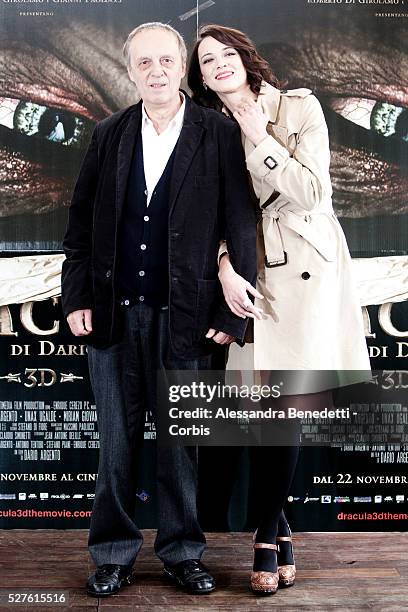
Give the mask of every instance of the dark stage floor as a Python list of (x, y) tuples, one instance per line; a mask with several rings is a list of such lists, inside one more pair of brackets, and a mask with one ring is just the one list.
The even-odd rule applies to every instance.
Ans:
[(251, 564), (251, 535), (247, 533), (224, 533), (208, 534), (208, 549), (203, 560), (217, 578), (218, 589), (208, 596), (194, 597), (183, 593), (162, 579), (160, 562), (154, 557), (152, 546), (155, 531), (145, 530), (145, 544), (135, 566), (135, 579), (133, 584), (123, 589), (119, 594), (106, 599), (92, 599), (85, 594), (84, 584), (93, 567), (86, 548), (87, 531), (13, 530), (0, 532), (0, 588), (4, 595), (6, 589), (12, 593), (30, 589), (62, 589), (70, 594), (68, 605), (4, 605), (0, 610), (122, 610), (164, 611), (241, 610), (246, 611), (276, 609), (288, 612), (292, 610), (408, 610), (408, 533), (299, 533), (294, 536), (295, 550), (298, 573), (296, 585), (267, 598), (255, 598), (248, 589), (248, 580)]

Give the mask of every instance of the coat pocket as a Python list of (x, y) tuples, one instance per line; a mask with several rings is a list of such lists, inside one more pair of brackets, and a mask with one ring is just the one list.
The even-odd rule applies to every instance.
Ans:
[(197, 296), (196, 305), (195, 328), (194, 332), (197, 339), (206, 334), (210, 326), (212, 317), (214, 313), (216, 298), (219, 286), (217, 279), (209, 280), (199, 279), (197, 282)]

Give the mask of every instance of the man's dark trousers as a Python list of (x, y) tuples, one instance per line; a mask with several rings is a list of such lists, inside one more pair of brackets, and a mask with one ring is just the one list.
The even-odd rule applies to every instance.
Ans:
[[(156, 414), (157, 371), (163, 368), (175, 370), (201, 370), (211, 368), (211, 355), (190, 360), (179, 359), (173, 352), (169, 341), (168, 322), (168, 309), (155, 308), (142, 303), (125, 309), (125, 329), (122, 341), (106, 349), (88, 347), (89, 367), (92, 386), (96, 400), (100, 445), (98, 476), (89, 535), (89, 550), (96, 565), (110, 564), (133, 565), (144, 539), (134, 520), (136, 501), (136, 479), (138, 450), (143, 441), (143, 432), (146, 409)], [(155, 552), (164, 563), (171, 565), (187, 559), (199, 559), (205, 547), (205, 538), (197, 519), (196, 497), (197, 493), (197, 454), (195, 448), (179, 446), (173, 448), (156, 446), (157, 461), (158, 531), (155, 543)]]

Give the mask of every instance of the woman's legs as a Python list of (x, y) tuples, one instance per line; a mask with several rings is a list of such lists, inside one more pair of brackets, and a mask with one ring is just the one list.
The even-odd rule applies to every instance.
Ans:
[[(278, 564), (279, 566), (286, 565), (290, 565), (294, 564), (294, 559), (292, 545), (291, 541), (279, 541)], [(277, 537), (291, 537), (291, 531), (287, 520), (283, 509), (279, 517), (278, 524)]]
[[(283, 446), (279, 445), (252, 447), (253, 458), (256, 464), (255, 474), (262, 478), (262, 496), (260, 500), (258, 527), (255, 542), (276, 544), (276, 536), (290, 536), (290, 531), (283, 512), (283, 508), (287, 498), (294, 475), (299, 453), (299, 444), (300, 424), (298, 420), (292, 420), (284, 419), (282, 433), (274, 432), (275, 439), (289, 440), (293, 441), (290, 446)], [(319, 410), (326, 406), (330, 409), (333, 401), (331, 391), (325, 391), (320, 393), (294, 396), (281, 396), (272, 408), (286, 411), (289, 406), (304, 410)], [(254, 564), (253, 571), (262, 571), (277, 572), (277, 554), (272, 549), (255, 549)], [(290, 542), (280, 542), (281, 553), (279, 557), (279, 565), (292, 564), (293, 558)], [(279, 423), (275, 426), (279, 430)]]
[[(270, 475), (264, 482), (264, 492), (261, 511), (259, 515), (259, 524), (256, 535), (256, 543), (276, 543), (279, 520), (283, 526), (278, 535), (286, 535), (287, 529), (287, 524), (282, 511), (293, 479), (299, 453), (299, 446), (273, 446), (271, 447), (257, 447), (252, 449), (256, 463), (264, 468), (269, 465), (269, 470), (264, 470)], [(277, 562), (276, 553), (268, 549), (255, 549), (253, 571), (264, 571), (277, 572)]]

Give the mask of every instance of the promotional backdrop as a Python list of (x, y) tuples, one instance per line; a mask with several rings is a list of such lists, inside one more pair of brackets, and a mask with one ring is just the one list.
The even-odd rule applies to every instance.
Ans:
[[(137, 93), (128, 78), (120, 50), (129, 31), (143, 22), (160, 20), (180, 30), (190, 49), (200, 25), (214, 22), (247, 31), (286, 88), (309, 87), (320, 100), (329, 126), (335, 210), (344, 229), (356, 268), (373, 368), (390, 371), (384, 384), (401, 390), (408, 387), (405, 370), (408, 353), (408, 199), (408, 76), (406, 27), (408, 12), (403, 0), (388, 3), (348, 0), (324, 3), (310, 0), (171, 0), (61, 1), (55, 0), (1, 1), (0, 82), (0, 322), (0, 528), (82, 528), (88, 526), (96, 475), (98, 439), (95, 408), (88, 380), (85, 347), (71, 336), (61, 314), (59, 296), (61, 249), (71, 192), (95, 122), (137, 101)], [(405, 530), (407, 523), (407, 483), (408, 444), (391, 444), (393, 420), (383, 424), (376, 446), (339, 444), (334, 448), (302, 448), (297, 474), (287, 506), (293, 530)], [(258, 497), (246, 449), (234, 448), (201, 448), (200, 503), (203, 525), (207, 529), (243, 529), (253, 527)], [(141, 527), (155, 526), (155, 505), (153, 455), (154, 426), (147, 415), (139, 488), (138, 521)], [(273, 466), (269, 466), (268, 476), (273, 487)], [(403, 398), (400, 410), (408, 410)]]

